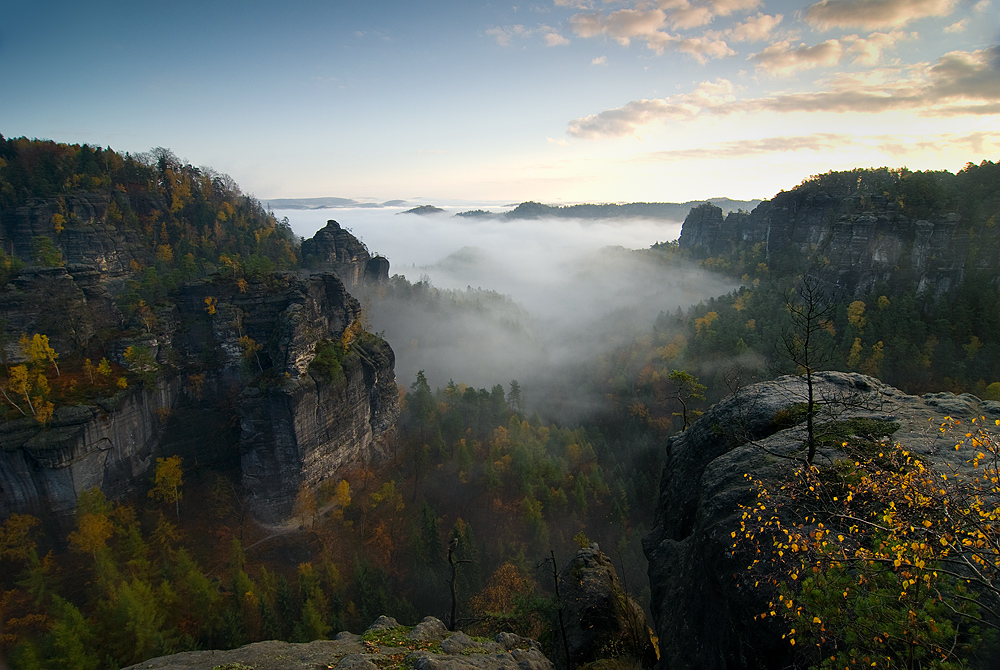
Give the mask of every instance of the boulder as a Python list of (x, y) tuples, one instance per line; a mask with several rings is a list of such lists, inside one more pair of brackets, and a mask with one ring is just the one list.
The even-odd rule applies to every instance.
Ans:
[(637, 659), (643, 667), (650, 668), (656, 663), (656, 652), (652, 642), (644, 611), (623, 588), (611, 560), (595, 544), (579, 550), (573, 560), (561, 571), (559, 578), (560, 612), (553, 616), (553, 657), (558, 668), (571, 668), (603, 658), (623, 657)]

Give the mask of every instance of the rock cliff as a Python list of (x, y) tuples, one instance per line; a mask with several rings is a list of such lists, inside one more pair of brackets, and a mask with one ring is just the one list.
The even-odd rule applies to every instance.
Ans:
[(822, 189), (810, 188), (783, 192), (759, 205), (751, 212), (732, 212), (724, 217), (721, 209), (709, 203), (693, 208), (685, 220), (679, 241), (680, 247), (699, 257), (750, 255), (780, 271), (800, 271), (807, 268), (852, 294), (860, 295), (871, 291), (881, 283), (917, 288), (917, 292), (946, 293), (958, 286), (971, 270), (989, 270), (995, 274), (1000, 268), (1000, 257), (991, 244), (981, 240), (975, 248), (968, 230), (961, 227), (958, 213), (928, 213), (926, 218), (907, 216), (896, 200), (880, 195), (851, 194), (840, 196)]
[[(123, 352), (130, 345), (146, 347), (161, 365), (157, 379), (117, 393), (114, 397), (91, 404), (58, 407), (50, 425), (43, 429), (31, 417), (0, 424), (0, 517), (14, 511), (57, 516), (71, 515), (79, 492), (97, 485), (111, 498), (120, 498), (145, 481), (157, 455), (180, 453), (189, 464), (229, 460), (241, 463), (244, 485), (256, 516), (271, 522), (288, 516), (300, 485), (315, 485), (348, 464), (377, 456), (379, 438), (391, 427), (398, 413), (398, 393), (393, 372), (394, 356), (385, 340), (358, 330), (360, 307), (334, 273), (299, 278), (290, 273), (254, 278), (242, 285), (233, 278), (213, 277), (184, 286), (150, 333), (120, 339), (110, 349), (115, 361), (124, 365)], [(318, 348), (333, 341), (341, 344), (340, 377), (329, 380), (309, 369)], [(344, 337), (349, 329), (358, 334), (345, 346)], [(254, 342), (260, 349), (251, 353), (246, 342)]]
[[(747, 588), (740, 579), (750, 561), (747, 556), (733, 553), (731, 533), (740, 529), (741, 505), (751, 503), (755, 494), (744, 478), (745, 473), (769, 484), (786, 478), (802, 461), (786, 457), (802, 453), (805, 434), (802, 424), (788, 425), (789, 409), (805, 401), (805, 381), (798, 377), (786, 377), (748, 387), (713, 407), (687, 430), (668, 441), (654, 528), (644, 540), (651, 587), (651, 607), (661, 652), (660, 670), (787, 667), (789, 658), (779, 625), (755, 618), (767, 608), (769, 594), (762, 589)], [(892, 437), (929, 465), (955, 464), (954, 441), (935, 429), (942, 417), (969, 418), (984, 415), (991, 420), (1000, 416), (1000, 403), (980, 400), (972, 395), (930, 394), (920, 397), (908, 395), (867, 376), (830, 372), (816, 376), (817, 396), (837, 404), (837, 422), (852, 418), (873, 418), (900, 424)], [(828, 464), (839, 456), (838, 449), (820, 448), (815, 463)]]

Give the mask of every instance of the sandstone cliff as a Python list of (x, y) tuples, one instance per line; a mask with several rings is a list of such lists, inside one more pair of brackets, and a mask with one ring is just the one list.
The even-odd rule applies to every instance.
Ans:
[[(651, 608), (659, 640), (662, 670), (787, 667), (789, 646), (780, 638), (784, 630), (770, 618), (766, 623), (755, 616), (766, 610), (769, 596), (763, 589), (748, 588), (741, 579), (749, 562), (748, 557), (732, 551), (731, 533), (740, 528), (741, 504), (750, 504), (755, 494), (744, 478), (745, 472), (769, 484), (783, 480), (802, 462), (785, 456), (801, 454), (805, 437), (803, 425), (787, 425), (788, 409), (805, 400), (805, 381), (798, 377), (784, 377), (742, 389), (737, 395), (714, 406), (689, 429), (668, 441), (654, 528), (644, 540), (651, 587)], [(927, 463), (941, 465), (963, 458), (952, 449), (954, 441), (935, 429), (942, 417), (968, 418), (983, 415), (990, 419), (1000, 417), (1000, 402), (982, 401), (972, 395), (930, 394), (920, 397), (907, 395), (872, 378), (856, 374), (822, 373), (815, 379), (818, 397), (837, 400), (837, 421), (860, 417), (896, 422), (901, 426), (891, 437)], [(817, 453), (816, 464), (829, 464), (840, 455), (837, 449), (825, 448)]]
[[(392, 350), (381, 338), (359, 332), (340, 360), (342, 376), (333, 380), (312, 373), (309, 366), (323, 342), (341, 342), (347, 329), (356, 330), (361, 308), (334, 273), (299, 278), (289, 273), (251, 279), (243, 288), (232, 278), (213, 277), (185, 286), (151, 332), (117, 341), (111, 348), (113, 358), (123, 364), (122, 353), (128, 345), (145, 346), (161, 365), (157, 379), (91, 405), (58, 407), (50, 425), (43, 429), (31, 417), (0, 424), (0, 517), (14, 511), (57, 515), (71, 515), (79, 492), (97, 485), (111, 498), (121, 498), (146, 480), (157, 455), (180, 453), (190, 465), (220, 461), (239, 462), (253, 512), (269, 522), (288, 516), (299, 486), (317, 484), (345, 465), (377, 456), (379, 438), (391, 427), (399, 411)], [(241, 337), (258, 344), (261, 349), (250, 356)], [(212, 314), (206, 308), (206, 298), (212, 302)]]
[(970, 272), (988, 270), (995, 276), (1000, 269), (1000, 255), (992, 238), (973, 241), (968, 222), (963, 226), (958, 213), (945, 211), (924, 212), (926, 217), (910, 215), (897, 200), (880, 194), (857, 193), (841, 194), (816, 187), (783, 192), (757, 206), (752, 212), (733, 212), (724, 218), (722, 210), (708, 202), (691, 210), (684, 222), (679, 245), (699, 258), (723, 256), (751, 256), (780, 272), (800, 272), (807, 268), (855, 296), (870, 292), (881, 283), (915, 288), (919, 292), (943, 294), (957, 287)]

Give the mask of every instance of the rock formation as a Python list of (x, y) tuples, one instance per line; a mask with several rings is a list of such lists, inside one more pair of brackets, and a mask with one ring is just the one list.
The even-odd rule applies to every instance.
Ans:
[(604, 658), (620, 657), (637, 660), (645, 668), (652, 668), (656, 661), (656, 653), (651, 640), (645, 614), (641, 606), (626, 593), (608, 556), (601, 552), (596, 544), (579, 550), (574, 558), (559, 574), (559, 587), (561, 612), (552, 618), (553, 657), (558, 667), (572, 668)]
[[(30, 417), (0, 425), (0, 517), (14, 511), (61, 516), (72, 514), (79, 492), (98, 485), (111, 498), (121, 497), (146, 477), (158, 454), (179, 453), (189, 462), (239, 461), (254, 514), (269, 522), (288, 516), (300, 485), (315, 485), (348, 463), (377, 456), (379, 440), (398, 415), (398, 394), (393, 373), (394, 355), (385, 341), (361, 332), (340, 359), (341, 377), (329, 380), (309, 369), (318, 348), (326, 343), (341, 343), (348, 328), (355, 328), (361, 309), (335, 273), (325, 273), (300, 279), (290, 273), (253, 279), (243, 287), (232, 278), (212, 277), (185, 286), (151, 333), (114, 343), (111, 356), (123, 365), (122, 352), (131, 344), (147, 347), (163, 367), (157, 381), (93, 404), (58, 408), (49, 427), (43, 429)], [(250, 358), (241, 337), (260, 345), (260, 350)], [(260, 374), (259, 383), (244, 387), (245, 379)], [(213, 313), (206, 311), (206, 299), (212, 299)]]
[(477, 642), (461, 632), (450, 633), (441, 621), (430, 616), (414, 627), (400, 626), (393, 618), (382, 616), (361, 635), (341, 631), (331, 640), (318, 640), (307, 643), (291, 643), (275, 641), (253, 643), (237, 649), (222, 651), (191, 651), (148, 660), (133, 666), (126, 670), (201, 670), (249, 668), (256, 670), (314, 670), (318, 668), (335, 668), (341, 670), (375, 670), (379, 668), (413, 668), (417, 670), (552, 670), (552, 664), (542, 653), (537, 641), (503, 632), (488, 642)]
[(311, 239), (303, 240), (302, 247), (303, 259), (308, 266), (318, 270), (336, 272), (347, 286), (353, 288), (365, 283), (375, 283), (388, 279), (389, 262), (384, 257), (372, 256), (366, 246), (334, 220), (328, 220), (326, 226), (318, 231)]
[(699, 258), (755, 252), (763, 262), (784, 267), (810, 261), (814, 271), (851, 294), (860, 295), (871, 291), (883, 281), (898, 286), (915, 287), (918, 291), (943, 294), (958, 286), (969, 271), (979, 269), (1000, 270), (1000, 257), (990, 243), (979, 242), (986, 247), (974, 253), (969, 234), (960, 229), (958, 214), (931, 215), (929, 219), (913, 219), (903, 214), (896, 202), (881, 195), (852, 195), (837, 198), (822, 189), (795, 189), (763, 202), (750, 213), (734, 212), (725, 217), (719, 207), (706, 203), (691, 210), (684, 222), (679, 245)]
[[(662, 476), (655, 525), (642, 544), (649, 562), (651, 606), (661, 653), (660, 670), (721, 670), (725, 668), (786, 667), (788, 646), (780, 639), (784, 631), (771, 619), (764, 621), (755, 617), (767, 608), (769, 594), (762, 589), (746, 589), (739, 580), (749, 562), (747, 556), (733, 553), (731, 533), (740, 528), (741, 504), (751, 504), (755, 494), (743, 476), (747, 473), (763, 482), (779, 482), (802, 462), (784, 456), (802, 454), (805, 431), (801, 424), (788, 426), (789, 409), (806, 398), (805, 381), (798, 377), (784, 377), (742, 389), (734, 396), (715, 405), (688, 429), (667, 441), (667, 459)], [(898, 423), (901, 427), (891, 436), (930, 466), (957, 463), (953, 440), (928, 427), (930, 419), (934, 428), (943, 417), (968, 418), (983, 415), (990, 419), (1000, 417), (1000, 403), (980, 400), (972, 395), (930, 394), (921, 397), (911, 396), (864, 375), (828, 372), (815, 376), (816, 395), (837, 408), (837, 422), (853, 418), (872, 418)], [(840, 455), (837, 448), (820, 448), (815, 463), (830, 463)]]

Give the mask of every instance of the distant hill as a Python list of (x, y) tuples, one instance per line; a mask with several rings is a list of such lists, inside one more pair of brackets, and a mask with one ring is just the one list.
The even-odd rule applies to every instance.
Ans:
[(457, 213), (457, 217), (474, 218), (531, 219), (553, 217), (591, 219), (641, 218), (663, 219), (677, 221), (682, 221), (691, 209), (707, 202), (719, 207), (726, 213), (741, 210), (750, 211), (759, 204), (761, 200), (738, 201), (727, 198), (711, 198), (707, 200), (690, 201), (683, 203), (643, 203), (605, 204), (584, 204), (553, 206), (531, 201), (521, 203), (511, 211), (503, 213), (496, 213), (480, 209)]
[(441, 214), (445, 212), (444, 209), (431, 205), (422, 205), (405, 211), (400, 213), (404, 214), (431, 215)]

